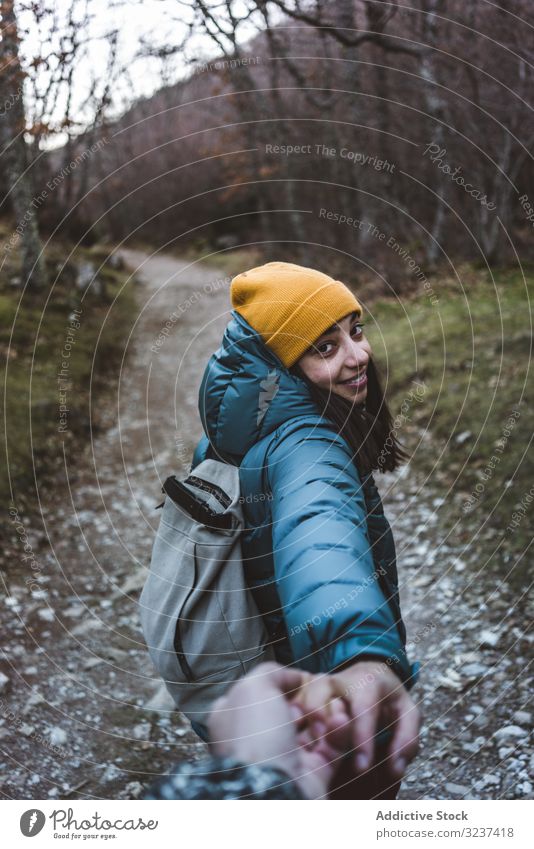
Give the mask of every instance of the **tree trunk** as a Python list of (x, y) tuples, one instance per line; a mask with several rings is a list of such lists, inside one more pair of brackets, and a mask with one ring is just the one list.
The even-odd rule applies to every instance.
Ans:
[(39, 200), (33, 196), (29, 167), (28, 154), (24, 138), (25, 120), (23, 93), (24, 74), (21, 68), (18, 49), (19, 38), (13, 0), (0, 0), (1, 37), (0, 44), (0, 100), (4, 105), (4, 110), (0, 117), (0, 137), (2, 164), (17, 224), (22, 262), (21, 269), (24, 283), (32, 289), (39, 289), (46, 284), (46, 273), (36, 214)]
[[(350, 141), (350, 146), (354, 151), (359, 149), (359, 132), (356, 125), (365, 122), (362, 110), (365, 99), (359, 96), (360, 90), (360, 72), (358, 63), (360, 47), (343, 45), (341, 51), (340, 76), (340, 88), (352, 94), (343, 94), (344, 115), (347, 125), (343, 130), (336, 129), (338, 137), (346, 132), (346, 136)], [(359, 219), (363, 219), (364, 211), (368, 218), (373, 215), (370, 205), (370, 198), (357, 191), (341, 191), (339, 197), (343, 214)], [(349, 35), (354, 37), (357, 24), (355, 18), (355, 5), (352, 0), (341, 0), (335, 7), (335, 17), (336, 25)], [(351, 251), (356, 257), (360, 253), (362, 242), (362, 234), (358, 228), (351, 235)], [(340, 145), (338, 141), (337, 149), (339, 158)], [(358, 185), (357, 177), (354, 181), (356, 189)], [(350, 182), (354, 180), (351, 175)]]
[[(423, 39), (429, 47), (422, 54), (420, 69), (420, 75), (424, 82), (423, 89), (425, 108), (429, 117), (433, 119), (433, 137), (432, 141), (442, 147), (444, 140), (444, 122), (446, 118), (446, 106), (437, 83), (437, 75), (435, 65), (435, 48), (438, 42), (438, 21), (435, 14), (439, 11), (444, 12), (439, 0), (425, 0), (423, 7)], [(430, 234), (427, 239), (425, 252), (427, 262), (434, 265), (442, 253), (441, 245), (443, 237), (443, 230), (446, 219), (445, 210), (445, 203), (448, 193), (448, 187), (447, 178), (442, 178), (436, 168), (436, 179), (439, 183), (435, 187), (436, 193), (434, 218), (429, 228)]]

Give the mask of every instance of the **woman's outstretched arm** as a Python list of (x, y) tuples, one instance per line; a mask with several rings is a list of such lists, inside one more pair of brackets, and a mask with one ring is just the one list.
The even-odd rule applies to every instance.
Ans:
[(281, 431), (275, 438), (267, 456), (268, 479), (272, 495), (272, 529), (275, 578), (285, 618), (292, 651), (301, 668), (314, 672), (332, 672), (359, 658), (384, 660), (404, 683), (410, 679), (411, 671), (393, 612), (381, 588), (368, 537), (364, 496), (359, 475), (346, 442), (327, 423), (312, 425), (308, 423)]
[(353, 751), (355, 772), (364, 773), (373, 762), (378, 731), (388, 740), (388, 768), (393, 779), (399, 779), (418, 748), (419, 712), (401, 682), (410, 683), (412, 672), (393, 612), (382, 590), (374, 563), (367, 530), (365, 501), (359, 476), (345, 441), (326, 425), (304, 426), (275, 441), (269, 454), (268, 475), (272, 493), (273, 551), (276, 581), (293, 653), (298, 666), (312, 672), (330, 673), (308, 684), (301, 705), (309, 720), (331, 699), (340, 698), (348, 705), (349, 720), (339, 732)]

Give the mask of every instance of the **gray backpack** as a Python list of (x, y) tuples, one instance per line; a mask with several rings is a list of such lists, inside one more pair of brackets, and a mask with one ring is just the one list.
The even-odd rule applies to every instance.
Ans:
[(165, 481), (163, 490), (167, 495), (153, 548), (150, 569), (139, 601), (142, 628), (151, 658), (178, 708), (191, 720), (205, 724), (213, 701), (223, 694), (229, 686), (260, 662), (275, 659), (272, 647), (267, 645), (267, 636), (263, 621), (245, 581), (241, 549), (241, 535), (244, 524), (241, 503), (238, 467), (213, 459), (205, 459), (182, 481), (173, 476)]

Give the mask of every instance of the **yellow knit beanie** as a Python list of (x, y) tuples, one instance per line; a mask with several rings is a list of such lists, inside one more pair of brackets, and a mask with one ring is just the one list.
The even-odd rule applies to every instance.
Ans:
[(361, 316), (362, 306), (346, 285), (317, 270), (285, 262), (270, 262), (244, 272), (233, 278), (231, 285), (231, 299), (233, 308), (259, 333), (265, 343), (279, 358), (287, 368), (293, 365), (324, 331), (337, 321), (355, 310)]

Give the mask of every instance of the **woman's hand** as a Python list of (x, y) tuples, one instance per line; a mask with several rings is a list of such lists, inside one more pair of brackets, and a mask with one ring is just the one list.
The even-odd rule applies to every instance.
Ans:
[[(388, 729), (393, 733), (388, 749), (389, 759), (388, 766), (393, 778), (400, 779), (403, 775), (407, 765), (417, 754), (420, 713), (403, 684), (386, 663), (378, 661), (357, 661), (348, 668), (338, 673), (313, 676), (305, 682), (293, 698), (302, 712), (302, 721), (312, 728), (333, 712), (336, 729), (332, 728), (329, 740), (338, 748), (353, 747), (355, 751), (355, 769), (357, 773), (365, 772), (373, 763), (375, 735), (382, 729)], [(340, 701), (346, 708), (345, 713), (340, 707)]]

